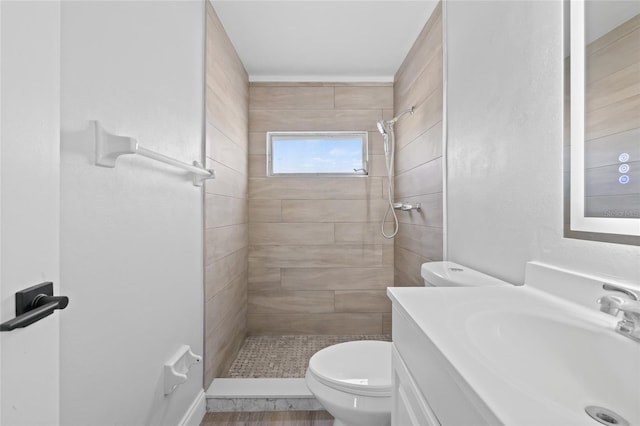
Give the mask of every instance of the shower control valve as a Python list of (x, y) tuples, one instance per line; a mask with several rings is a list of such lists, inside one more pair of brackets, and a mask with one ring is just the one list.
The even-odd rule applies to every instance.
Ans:
[(412, 204), (408, 203), (394, 203), (394, 206), (393, 204), (394, 209), (399, 209), (403, 211), (410, 211), (412, 210), (421, 211), (421, 203)]

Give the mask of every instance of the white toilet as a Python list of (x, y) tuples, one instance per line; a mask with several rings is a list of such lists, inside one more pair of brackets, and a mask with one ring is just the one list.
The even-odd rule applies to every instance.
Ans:
[(422, 263), (421, 274), (425, 287), (469, 287), (508, 286), (513, 285), (506, 282), (450, 261), (440, 261), (436, 262)]
[(391, 405), (391, 342), (377, 341), (352, 341), (331, 346), (321, 350), (312, 356), (306, 374), (306, 382), (309, 389), (325, 409), (335, 417), (334, 426), (366, 425), (375, 426), (386, 426), (390, 425)]
[[(305, 378), (308, 388), (322, 405), (335, 419), (334, 426), (389, 426), (391, 421), (391, 393), (392, 389), (391, 368), (391, 343), (379, 341), (352, 341), (331, 346), (317, 352), (311, 357)], [(422, 264), (421, 273), (425, 286), (434, 287), (459, 286), (502, 286), (510, 284), (453, 262), (443, 261)]]

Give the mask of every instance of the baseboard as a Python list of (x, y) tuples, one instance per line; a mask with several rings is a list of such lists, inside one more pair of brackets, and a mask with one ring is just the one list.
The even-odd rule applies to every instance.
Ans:
[(206, 413), (206, 398), (204, 390), (200, 390), (198, 394), (180, 422), (178, 426), (199, 426)]

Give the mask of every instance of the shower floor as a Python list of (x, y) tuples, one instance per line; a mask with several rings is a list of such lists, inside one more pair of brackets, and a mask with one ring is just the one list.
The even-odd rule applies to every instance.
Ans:
[(303, 378), (307, 368), (309, 360), (314, 353), (326, 347), (339, 343), (357, 340), (375, 340), (390, 341), (390, 335), (348, 335), (344, 336), (326, 335), (297, 335), (295, 336), (250, 336), (246, 338), (237, 357), (225, 377), (230, 378)]

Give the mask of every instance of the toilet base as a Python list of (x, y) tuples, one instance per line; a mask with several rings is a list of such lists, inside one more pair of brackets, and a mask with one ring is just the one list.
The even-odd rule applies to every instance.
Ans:
[(317, 381), (309, 371), (307, 371), (306, 378), (306, 382), (309, 389), (315, 396), (318, 401), (330, 414), (334, 416), (334, 426), (390, 426), (391, 422), (391, 397), (373, 397), (354, 395), (331, 388)]

